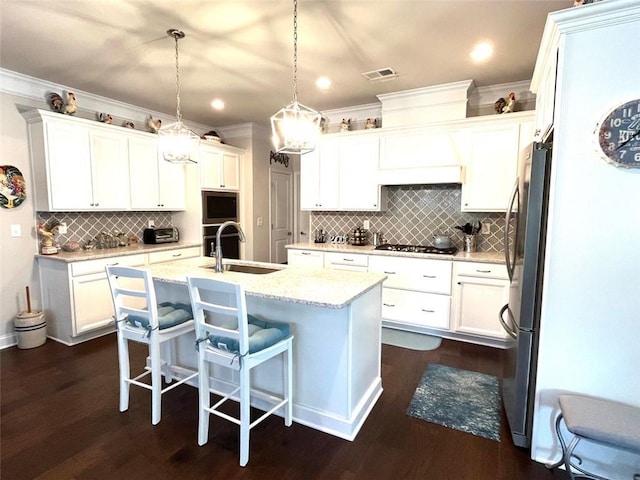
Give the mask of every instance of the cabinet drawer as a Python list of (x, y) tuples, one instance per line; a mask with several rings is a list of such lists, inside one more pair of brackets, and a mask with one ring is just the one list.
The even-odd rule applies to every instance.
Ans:
[(343, 253), (330, 252), (325, 254), (324, 259), (324, 268), (332, 268), (339, 265), (346, 266), (368, 267), (368, 255)]
[(449, 329), (450, 304), (450, 296), (432, 294), (388, 288), (383, 288), (383, 294), (382, 317), (384, 319), (407, 324), (423, 326), (431, 328)]
[(401, 257), (371, 256), (369, 266), (369, 271), (384, 273), (389, 277), (384, 283), (385, 287), (449, 295), (451, 291), (452, 263), (450, 260), (443, 260), (421, 259)]
[(508, 277), (506, 266), (503, 264), (479, 263), (473, 262), (454, 262), (454, 274), (467, 276), (489, 278), (507, 279)]
[(149, 253), (148, 257), (149, 261), (149, 264), (159, 263), (164, 262), (189, 258), (200, 256), (200, 247), (189, 247), (180, 249), (166, 250)]
[(107, 265), (141, 266), (145, 265), (145, 254), (135, 254), (137, 255), (122, 256), (105, 258), (75, 262), (71, 263), (71, 272), (72, 276), (84, 275), (98, 273), (104, 273)]
[(288, 250), (288, 264), (292, 266), (302, 266), (321, 269), (324, 265), (324, 256), (323, 252), (306, 250)]

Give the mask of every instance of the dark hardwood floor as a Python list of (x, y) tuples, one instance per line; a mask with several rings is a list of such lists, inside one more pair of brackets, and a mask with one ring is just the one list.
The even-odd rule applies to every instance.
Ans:
[[(123, 414), (118, 410), (117, 355), (114, 335), (110, 335), (73, 347), (68, 347), (49, 340), (45, 345), (31, 350), (6, 349), (0, 352), (1, 370), (1, 452), (0, 475), (2, 479), (190, 479), (370, 479), (535, 480), (568, 478), (564, 472), (551, 472), (529, 459), (527, 452), (512, 445), (503, 412), (501, 443), (456, 431), (407, 416), (405, 412), (418, 382), (428, 363), (439, 363), (498, 376), (502, 374), (502, 351), (446, 340), (436, 351), (420, 352), (384, 345), (382, 355), (383, 394), (354, 442), (348, 442), (298, 424), (286, 429), (280, 417), (271, 417), (251, 431), (250, 462), (245, 469), (238, 465), (238, 427), (222, 419), (212, 418), (209, 443), (201, 448), (197, 444), (197, 390), (189, 386), (181, 386), (163, 396), (163, 417), (159, 425), (153, 427), (150, 420), (150, 392), (132, 386), (130, 408)], [(135, 349), (134, 361), (141, 365), (146, 353), (143, 346)]]

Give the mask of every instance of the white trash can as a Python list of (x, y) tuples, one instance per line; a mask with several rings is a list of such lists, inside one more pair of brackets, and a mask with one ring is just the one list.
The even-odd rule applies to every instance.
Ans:
[(28, 349), (38, 347), (42, 345), (46, 342), (46, 322), (44, 312), (40, 311), (34, 311), (30, 312), (20, 312), (14, 320), (14, 328), (17, 339), (17, 345), (19, 349)]

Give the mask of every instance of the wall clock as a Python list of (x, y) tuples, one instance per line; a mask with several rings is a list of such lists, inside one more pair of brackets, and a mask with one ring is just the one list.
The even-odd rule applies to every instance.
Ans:
[(612, 109), (598, 125), (595, 132), (597, 136), (598, 148), (606, 160), (614, 165), (629, 168), (640, 168), (640, 99), (635, 99), (619, 105)]

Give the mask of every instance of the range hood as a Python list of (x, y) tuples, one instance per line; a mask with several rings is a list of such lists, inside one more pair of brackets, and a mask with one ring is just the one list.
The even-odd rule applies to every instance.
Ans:
[(454, 184), (463, 182), (463, 170), (461, 166), (462, 151), (466, 141), (461, 136), (460, 127), (450, 125), (466, 119), (468, 95), (473, 85), (472, 79), (458, 82), (387, 94), (377, 95), (382, 104), (382, 123), (389, 133), (382, 137), (379, 176), (379, 184), (385, 185), (428, 184)]
[(465, 142), (460, 128), (432, 127), (420, 128), (400, 129), (381, 138), (381, 145), (378, 176), (379, 184), (384, 185), (419, 184), (462, 183), (462, 173), (461, 160)]
[(441, 184), (459, 184), (463, 183), (463, 173), (461, 165), (448, 165), (444, 166), (437, 166), (417, 168), (398, 169), (379, 171), (379, 184), (384, 186), (399, 185), (418, 185)]

